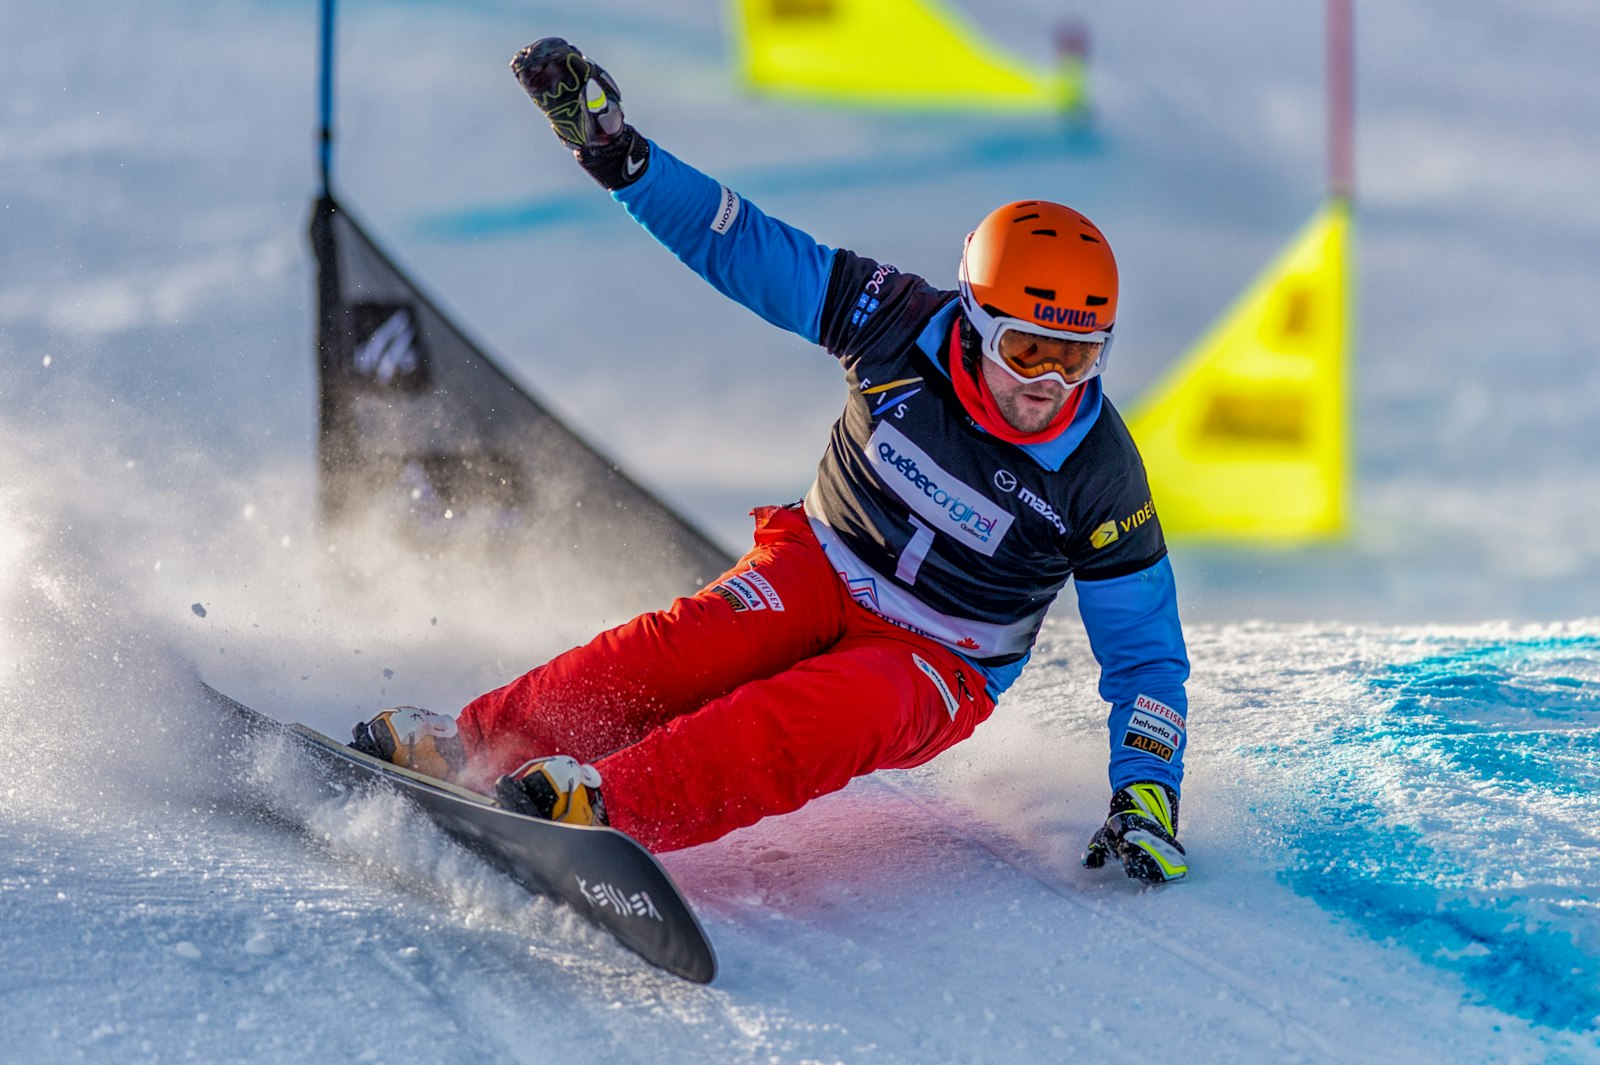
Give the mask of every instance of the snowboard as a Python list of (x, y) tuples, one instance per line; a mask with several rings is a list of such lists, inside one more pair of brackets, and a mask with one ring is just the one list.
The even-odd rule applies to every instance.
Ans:
[(402, 795), (451, 838), (531, 892), (561, 900), (654, 966), (695, 983), (710, 983), (717, 973), (717, 957), (695, 914), (655, 857), (629, 836), (611, 828), (568, 825), (530, 817), (499, 807), (492, 798), (370, 757), (301, 724), (283, 724), (203, 684), (207, 697), (239, 721), (247, 735), (263, 738), (281, 737), (309, 761), (328, 794), (336, 795), (383, 788)]

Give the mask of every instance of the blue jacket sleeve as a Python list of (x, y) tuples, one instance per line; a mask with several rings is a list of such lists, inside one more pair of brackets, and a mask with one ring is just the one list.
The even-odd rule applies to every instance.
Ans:
[(1136, 781), (1162, 782), (1180, 791), (1186, 742), (1188, 658), (1178, 614), (1174, 579), (1169, 559), (1165, 557), (1139, 572), (1104, 580), (1075, 580), (1080, 611), (1096, 660), (1101, 668), (1100, 694), (1109, 704), (1110, 750), (1109, 775), (1113, 791)]
[(638, 181), (612, 194), (649, 233), (718, 290), (772, 323), (816, 342), (820, 340), (823, 301), (827, 291), (834, 252), (805, 233), (769, 216), (734, 192), (686, 164), (651, 142), (648, 169)]

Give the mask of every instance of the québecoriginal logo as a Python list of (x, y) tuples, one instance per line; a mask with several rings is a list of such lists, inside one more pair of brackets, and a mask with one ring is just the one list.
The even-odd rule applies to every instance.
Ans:
[(1012, 524), (1013, 518), (978, 491), (942, 469), (921, 449), (886, 421), (879, 424), (864, 448), (867, 457), (885, 484), (916, 513), (931, 524), (935, 531), (951, 535), (984, 555), (992, 556)]

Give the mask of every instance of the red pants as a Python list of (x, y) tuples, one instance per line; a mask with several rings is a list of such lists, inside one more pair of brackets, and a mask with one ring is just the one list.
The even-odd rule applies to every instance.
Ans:
[(949, 649), (881, 619), (852, 600), (798, 507), (757, 509), (754, 546), (734, 567), (706, 589), (600, 635), (465, 707), (458, 723), (481, 784), (535, 756), (563, 753), (598, 766), (611, 824), (658, 852), (707, 842), (767, 816), (786, 813), (875, 769), (919, 766), (970, 734), (994, 709), (980, 673)]

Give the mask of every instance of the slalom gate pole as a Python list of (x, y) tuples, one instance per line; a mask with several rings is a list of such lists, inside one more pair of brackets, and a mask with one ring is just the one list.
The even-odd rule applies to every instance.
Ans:
[(1332, 197), (1348, 201), (1353, 198), (1355, 177), (1354, 142), (1353, 0), (1326, 0), (1327, 67), (1329, 120), (1329, 192)]
[(320, 195), (325, 198), (330, 194), (332, 162), (332, 132), (334, 53), (334, 0), (321, 0), (321, 25), (320, 88), (319, 99), (320, 121), (318, 149), (319, 153)]

